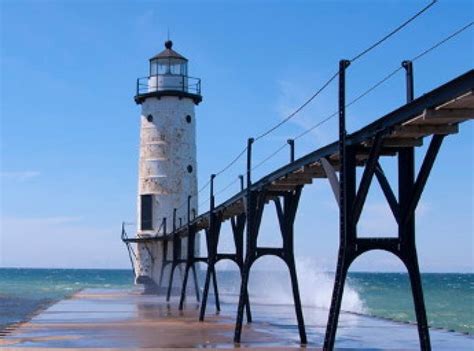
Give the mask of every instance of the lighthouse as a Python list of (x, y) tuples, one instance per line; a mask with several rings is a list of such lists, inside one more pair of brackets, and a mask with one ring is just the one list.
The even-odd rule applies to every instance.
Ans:
[[(196, 133), (195, 106), (202, 101), (200, 79), (188, 76), (188, 60), (173, 49), (173, 41), (167, 40), (163, 51), (149, 59), (149, 73), (147, 77), (137, 79), (135, 102), (141, 106), (137, 212), (137, 237), (145, 240), (139, 241), (136, 268), (136, 283), (145, 285), (145, 292), (157, 291), (160, 277), (163, 254), (163, 244), (159, 237), (169, 233), (173, 225), (180, 226), (188, 221), (188, 197), (190, 196), (190, 213), (198, 213), (197, 186)], [(187, 248), (184, 240), (181, 252), (185, 253)]]

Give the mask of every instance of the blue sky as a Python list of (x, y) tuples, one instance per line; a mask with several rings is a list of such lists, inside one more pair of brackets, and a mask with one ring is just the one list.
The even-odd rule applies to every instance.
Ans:
[[(423, 7), (429, 1), (349, 1), (171, 2), (3, 1), (1, 5), (1, 209), (0, 266), (49, 267), (92, 267), (115, 268), (129, 267), (126, 252), (119, 239), (121, 221), (134, 221), (137, 180), (139, 108), (133, 101), (135, 79), (148, 73), (148, 58), (161, 51), (169, 28), (175, 49), (189, 59), (190, 75), (202, 78), (203, 103), (196, 107), (199, 184), (205, 184), (210, 173), (218, 170), (244, 147), (247, 137), (254, 136), (279, 121), (311, 95), (337, 68), (339, 58), (350, 58)], [(422, 271), (473, 271), (473, 124), (464, 123), (458, 135), (448, 137), (441, 150), (418, 210), (417, 239)], [(411, 58), (472, 20), (473, 3), (469, 1), (441, 1), (401, 32), (349, 68), (347, 80), (349, 101), (398, 66), (402, 60)], [(296, 253), (298, 257), (312, 259), (320, 269), (334, 270), (337, 250), (337, 210), (328, 182), (319, 181), (305, 188), (296, 224)], [(474, 60), (472, 28), (415, 63), (415, 89), (418, 96), (472, 68)], [(288, 138), (303, 131), (334, 111), (337, 105), (336, 88), (334, 84), (297, 117), (255, 146), (255, 163), (264, 158)], [(402, 104), (405, 98), (402, 72), (348, 110), (348, 130), (353, 131)], [(395, 227), (375, 182), (358, 230), (365, 235), (391, 235)], [(332, 120), (297, 142), (296, 148), (298, 157), (333, 140), (337, 136), (336, 121)], [(383, 253), (371, 253), (354, 263), (353, 270), (403, 271), (396, 258)], [(262, 243), (277, 244), (277, 227), (272, 209), (264, 216)], [(286, 149), (257, 170), (254, 180), (285, 162), (289, 155)], [(216, 180), (217, 191), (244, 171), (244, 159)], [(231, 247), (229, 229), (225, 226), (221, 248)], [(383, 163), (392, 178), (394, 158)], [(236, 184), (217, 200), (222, 200), (238, 188)], [(260, 266), (274, 262), (269, 259)]]

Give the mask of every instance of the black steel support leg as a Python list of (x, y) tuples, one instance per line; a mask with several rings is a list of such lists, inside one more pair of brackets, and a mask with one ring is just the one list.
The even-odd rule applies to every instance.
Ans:
[[(194, 226), (188, 224), (188, 242), (186, 264), (184, 278), (183, 278), (181, 294), (179, 306), (179, 310), (183, 310), (184, 306), (184, 302), (186, 297), (187, 282), (190, 268), (193, 272), (195, 288), (196, 298), (199, 303), (200, 298), (199, 293), (199, 289), (197, 275), (195, 265), (196, 261), (195, 252), (195, 238), (197, 233)], [(189, 204), (189, 197), (188, 202)]]
[(424, 351), (431, 351), (431, 345), (424, 298), (421, 277), (419, 269), (417, 255), (414, 249), (414, 255), (408, 259), (410, 261), (405, 263), (408, 270), (411, 286), (415, 310), (420, 343), (420, 349)]
[(279, 198), (275, 199), (274, 200), (278, 217), (283, 243), (282, 256), (289, 270), (291, 281), (294, 304), (301, 344), (307, 344), (307, 339), (299, 290), (294, 254), (294, 223), (299, 202), (302, 190), (302, 185), (293, 191), (283, 196), (283, 208)]
[[(421, 350), (427, 351), (431, 350), (430, 338), (420, 272), (418, 262), (415, 239), (415, 210), (442, 142), (444, 136), (434, 135), (415, 182), (414, 148), (406, 148), (399, 151), (398, 165), (399, 191), (398, 204), (393, 198), (391, 206), (398, 223), (398, 238), (394, 239), (382, 238), (357, 238), (356, 231), (357, 218), (353, 217), (350, 207), (346, 207), (343, 212), (345, 217), (340, 220), (345, 226), (341, 228), (341, 245), (338, 260), (338, 264), (325, 341), (324, 350), (333, 350), (344, 285), (348, 269), (353, 260), (365, 252), (376, 249), (387, 250), (401, 259), (408, 270), (414, 303)], [(354, 182), (355, 176), (352, 151), (348, 150), (348, 165), (346, 173), (346, 195), (349, 206), (354, 203)], [(384, 184), (387, 200), (395, 197), (378, 164), (377, 176)]]
[(220, 303), (218, 289), (217, 281), (217, 277), (216, 272), (214, 264), (212, 270), (213, 279), (213, 283), (215, 299), (216, 308), (217, 312), (220, 312)]
[(349, 266), (346, 262), (346, 254), (342, 248), (340, 248), (338, 257), (338, 261), (330, 307), (328, 320), (325, 337), (323, 350), (328, 351), (333, 350), (335, 341), (338, 323), (339, 316), (341, 307), (344, 288), (346, 278)]
[(176, 264), (172, 264), (171, 270), (170, 273), (168, 288), (166, 299), (166, 300), (168, 303), (170, 299), (173, 282), (174, 273), (176, 268)]
[(189, 270), (191, 266), (192, 265), (186, 264), (185, 270), (182, 287), (181, 293), (179, 306), (179, 310), (183, 310), (185, 298), (186, 296), (187, 283)]
[(160, 289), (161, 288), (164, 274), (165, 266), (165, 262), (162, 262), (162, 265), (160, 271), (159, 281), (158, 285)]
[[(430, 351), (431, 346), (427, 318), (424, 300), (421, 277), (419, 269), (415, 238), (415, 217), (414, 213), (416, 206), (410, 206), (413, 202), (416, 196), (416, 203), (421, 195), (421, 190), (415, 192), (415, 155), (414, 148), (405, 148), (400, 151), (398, 156), (399, 180), (399, 192), (400, 212), (402, 220), (399, 226), (399, 237), (401, 242), (400, 249), (400, 257), (408, 270), (416, 316), (421, 350)], [(423, 184), (418, 183), (418, 187), (423, 188), (437, 153), (441, 144), (442, 138), (438, 137), (431, 142), (422, 169), (426, 169), (421, 173), (423, 178)], [(429, 151), (435, 148), (435, 151)], [(432, 146), (434, 141), (435, 147)]]
[(216, 307), (217, 312), (220, 312), (220, 304), (218, 290), (216, 272), (214, 263), (209, 262), (203, 291), (203, 295), (200, 312), (199, 320), (202, 321), (204, 320), (207, 303), (208, 295), (210, 284), (211, 277), (212, 275), (214, 291)]
[(341, 161), (339, 179), (339, 229), (340, 243), (336, 273), (327, 326), (323, 349), (326, 351), (332, 351), (334, 347), (338, 322), (347, 272), (350, 265), (349, 252), (356, 236), (356, 227), (353, 221), (353, 206), (356, 195), (356, 185), (355, 156), (354, 151), (347, 146), (346, 139), (347, 134), (345, 122), (345, 72), (351, 61), (341, 60), (339, 64), (339, 156)]
[(162, 262), (160, 270), (159, 282), (158, 284), (159, 288), (161, 288), (164, 274), (165, 269), (167, 262), (167, 250), (168, 244), (167, 246), (167, 241), (164, 241), (163, 244), (163, 251)]
[[(248, 220), (247, 225), (247, 252), (245, 261), (242, 268), (242, 279), (234, 338), (234, 342), (240, 343), (243, 318), (243, 309), (247, 305), (247, 319), (251, 321), (250, 307), (248, 295), (248, 285), (250, 270), (253, 263), (260, 257), (266, 255), (273, 255), (281, 258), (288, 267), (290, 275), (293, 295), (300, 339), (301, 344), (306, 344), (307, 340), (296, 271), (293, 246), (293, 225), (301, 193), (302, 187), (300, 187), (283, 195), (279, 195), (273, 200), (276, 206), (283, 242), (283, 248), (272, 248), (258, 247), (257, 240), (267, 193), (260, 193), (252, 194), (249, 201), (253, 207), (249, 207), (247, 215)], [(279, 196), (284, 196), (284, 208), (282, 208)]]
[[(246, 220), (246, 215), (240, 215), (235, 219), (231, 219), (234, 240), (236, 255), (236, 262), (239, 268), (241, 279), (242, 281), (244, 260), (243, 245), (243, 239)], [(245, 294), (245, 304), (247, 323), (252, 323), (252, 318), (248, 289)]]
[(200, 312), (199, 321), (204, 321), (204, 319), (207, 303), (208, 293), (210, 284), (211, 272), (211, 266), (212, 266), (211, 262), (209, 262), (208, 267), (206, 274), (205, 282), (203, 290), (203, 295)]
[(298, 283), (295, 264), (294, 257), (291, 257), (287, 262), (290, 274), (294, 301), (295, 309), (298, 325), (298, 327), (301, 344), (307, 344), (307, 339), (302, 309), (300, 296)]
[(191, 268), (193, 272), (193, 277), (195, 289), (196, 298), (197, 302), (200, 302), (200, 298), (199, 287), (197, 274), (194, 262), (191, 267)]
[[(245, 305), (246, 313), (247, 323), (252, 323), (252, 317), (250, 303), (248, 291), (247, 289), (244, 298), (245, 296)], [(241, 273), (241, 280), (243, 277), (243, 267), (244, 266), (240, 267)]]
[[(241, 287), (239, 296), (239, 300), (237, 312), (237, 317), (234, 336), (234, 343), (240, 343), (243, 320), (244, 305), (248, 305), (248, 284), (250, 267), (252, 263), (249, 255), (247, 255), (243, 267), (242, 272)], [(249, 316), (249, 310), (247, 316), (247, 319)]]
[(251, 265), (253, 264), (256, 256), (256, 250), (258, 231), (263, 211), (263, 207), (264, 203), (263, 198), (260, 193), (248, 191), (247, 195), (246, 212), (247, 223), (246, 230), (246, 253), (241, 272), (241, 284), (235, 329), (234, 336), (234, 342), (240, 344), (243, 319), (243, 314), (245, 305), (248, 304), (249, 299), (248, 292), (248, 284)]

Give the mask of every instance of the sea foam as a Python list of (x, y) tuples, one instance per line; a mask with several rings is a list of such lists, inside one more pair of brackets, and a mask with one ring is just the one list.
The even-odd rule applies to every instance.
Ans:
[[(303, 306), (328, 309), (331, 299), (334, 282), (334, 275), (326, 272), (321, 269), (313, 259), (309, 258), (298, 258), (296, 261), (296, 266), (301, 299)], [(278, 271), (274, 272), (259, 272), (251, 273), (250, 284), (250, 290), (251, 300), (256, 303), (275, 304), (293, 304), (293, 297), (291, 287), (291, 283), (289, 274), (283, 271)], [(342, 310), (359, 313), (365, 313), (365, 308), (363, 302), (355, 288), (346, 280), (342, 305)]]

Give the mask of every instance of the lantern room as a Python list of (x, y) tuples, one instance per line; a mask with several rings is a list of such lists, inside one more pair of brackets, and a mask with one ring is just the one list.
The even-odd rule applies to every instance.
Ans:
[(165, 50), (156, 55), (149, 60), (149, 76), (137, 79), (137, 93), (135, 97), (135, 102), (140, 103), (148, 97), (175, 96), (182, 98), (187, 97), (191, 98), (197, 104), (202, 100), (201, 93), (201, 79), (188, 76), (188, 61), (185, 57), (173, 50), (173, 43), (170, 39), (165, 42)]
[(165, 42), (165, 50), (150, 59), (150, 76), (165, 75), (174, 75), (187, 76), (187, 64), (188, 60), (184, 57), (172, 49), (173, 42), (169, 40)]

